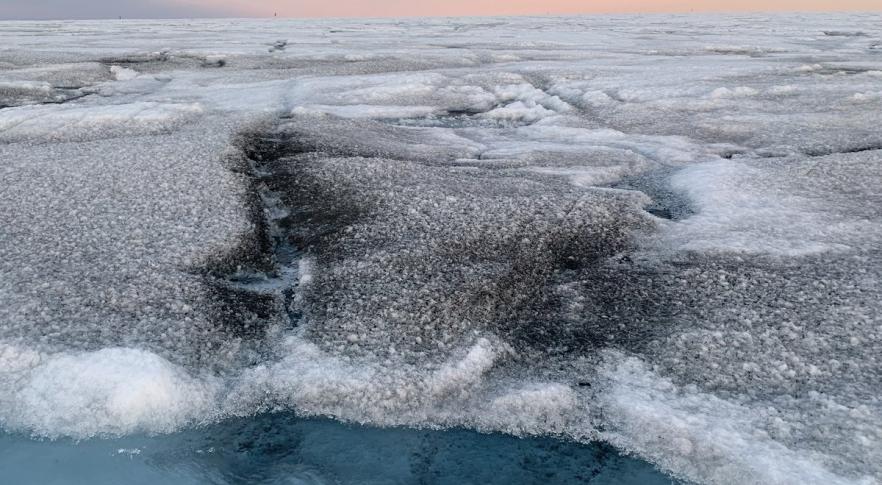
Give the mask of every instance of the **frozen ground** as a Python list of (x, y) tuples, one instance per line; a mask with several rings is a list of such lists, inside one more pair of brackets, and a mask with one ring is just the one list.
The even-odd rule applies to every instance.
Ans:
[[(67, 454), (67, 440), (89, 439), (84, 452), (119, 441), (159, 440), (155, 446), (178, 450), (181, 435), (202, 443), (232, 422), (261, 423), (267, 411), (391, 427), (454, 428), (565, 440), (552, 464), (573, 468), (574, 442), (604, 443), (653, 463), (675, 477), (699, 483), (878, 483), (882, 477), (882, 15), (687, 16), (339, 21), (0, 22), (0, 420), (5, 448)], [(321, 423), (267, 424), (296, 434)], [(409, 481), (390, 467), (387, 483)], [(23, 434), (59, 442), (23, 442)], [(437, 440), (459, 443), (453, 430)], [(193, 462), (211, 472), (216, 461)]]

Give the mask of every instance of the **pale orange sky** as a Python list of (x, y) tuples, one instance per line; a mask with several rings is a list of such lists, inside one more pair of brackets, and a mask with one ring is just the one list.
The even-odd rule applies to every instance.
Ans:
[(276, 12), (281, 16), (335, 17), (358, 16), (425, 16), (555, 14), (635, 12), (671, 12), (756, 11), (805, 11), (828, 10), (876, 11), (882, 10), (882, 0), (743, 0), (713, 1), (691, 0), (548, 0), (541, 1), (519, 0), (287, 0), (272, 0), (261, 2), (245, 0), (191, 0), (188, 4), (209, 7), (223, 7), (250, 15), (260, 16), (271, 15)]
[(604, 13), (750, 11), (808, 11), (827, 10), (882, 11), (882, 0), (603, 0), (342, 0), (0, 0), (0, 19), (80, 18), (166, 18), (221, 17), (271, 17), (275, 13), (285, 17), (374, 17), (555, 14)]

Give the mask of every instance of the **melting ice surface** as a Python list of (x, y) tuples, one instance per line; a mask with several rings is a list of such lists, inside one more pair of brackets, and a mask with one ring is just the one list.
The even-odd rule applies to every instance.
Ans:
[(344, 425), (327, 420), (303, 420), (291, 417), (261, 416), (155, 438), (139, 436), (74, 443), (68, 440), (37, 441), (7, 436), (0, 438), (0, 464), (9, 483), (71, 483), (73, 476), (80, 483), (99, 485), (120, 483), (139, 484), (265, 483), (306, 484), (360, 483), (377, 484), (416, 483), (485, 483), (498, 484), (521, 483), (578, 483), (669, 484), (673, 481), (645, 462), (620, 456), (608, 446), (580, 445), (547, 438), (522, 439), (504, 435), (484, 435), (465, 430), (425, 431), (402, 429), (376, 429)]
[(662, 16), (340, 21), (0, 22), (0, 413), (2, 469), (18, 483), (129, 481), (363, 483), (592, 481), (596, 483), (878, 483), (882, 478), (882, 195), (882, 18), (878, 15)]

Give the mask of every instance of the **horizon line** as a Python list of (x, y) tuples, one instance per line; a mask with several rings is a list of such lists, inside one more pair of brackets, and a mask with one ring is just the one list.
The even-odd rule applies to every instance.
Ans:
[(246, 15), (242, 16), (226, 15), (148, 17), (135, 16), (97, 17), (91, 18), (37, 17), (0, 18), (0, 22), (67, 21), (112, 21), (141, 20), (145, 21), (156, 20), (329, 20), (353, 20), (358, 19), (369, 20), (422, 19), (501, 18), (561, 17), (644, 16), (655, 16), (674, 15), (678, 16), (701, 15), (795, 15), (813, 15), (837, 13), (848, 14), (882, 14), (882, 4), (878, 10), (854, 9), (775, 10), (679, 10), (638, 12), (632, 11), (589, 12), (533, 13), (457, 15), (390, 15), (368, 16), (359, 15), (343, 16), (308, 15), (295, 16), (289, 15)]

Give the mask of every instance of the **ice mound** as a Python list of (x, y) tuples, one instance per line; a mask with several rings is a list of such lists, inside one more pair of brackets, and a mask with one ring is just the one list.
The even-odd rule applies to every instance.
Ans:
[[(232, 128), (215, 119), (207, 123), (212, 129), (127, 138), (110, 138), (84, 142), (0, 144), (0, 177), (5, 181), (1, 199), (0, 224), (7, 228), (0, 240), (0, 271), (5, 276), (0, 284), (0, 340), (22, 342), (41, 351), (95, 351), (108, 346), (148, 349), (178, 364), (220, 350), (201, 347), (222, 344), (206, 338), (223, 330), (209, 320), (223, 308), (215, 303), (201, 273), (210, 268), (226, 265), (223, 253), (241, 242), (254, 226), (241, 202), (246, 193), (241, 178), (223, 165)], [(235, 347), (235, 339), (225, 342)]]
[(505, 106), (494, 109), (485, 113), (484, 116), (501, 120), (534, 122), (555, 114), (555, 111), (546, 108), (538, 104), (532, 103), (528, 104), (522, 101), (515, 101)]
[(336, 116), (312, 112), (307, 108), (302, 107), (294, 109), (288, 116), (295, 120), (301, 120), (292, 135), (295, 139), (295, 144), (301, 144), (301, 149), (341, 156), (357, 156), (383, 158), (398, 160), (412, 160), (437, 164), (448, 164), (458, 159), (477, 157), (484, 148), (483, 144), (451, 129), (432, 129), (384, 124), (359, 117), (341, 119)]
[(36, 80), (8, 80), (4, 81), (0, 81), (0, 108), (4, 108), (16, 106), (49, 103), (62, 103), (81, 96), (81, 92), (76, 88), (70, 88), (58, 89), (48, 82)]
[[(300, 337), (292, 337), (284, 344), (287, 356), (275, 363), (246, 371), (239, 379), (241, 384), (233, 390), (224, 403), (232, 413), (250, 413), (253, 406), (258, 405), (272, 409), (288, 409), (307, 415), (324, 415), (351, 421), (385, 426), (466, 427), (489, 431), (503, 431), (518, 435), (563, 434), (575, 429), (586, 430), (587, 416), (572, 389), (557, 383), (538, 380), (514, 389), (499, 388), (492, 377), (494, 371), (512, 350), (492, 337), (480, 337), (460, 355), (455, 355), (438, 365), (408, 364), (391, 367), (382, 361), (354, 360), (327, 352)], [(255, 403), (254, 396), (261, 396), (262, 400)]]
[(115, 79), (119, 81), (126, 81), (131, 80), (136, 78), (139, 74), (136, 70), (119, 66), (111, 66), (110, 70)]
[(69, 105), (61, 107), (31, 106), (7, 109), (0, 113), (0, 141), (10, 142), (17, 141), (52, 141), (85, 140), (113, 136), (125, 136), (155, 133), (171, 129), (201, 113), (203, 109), (197, 104), (162, 104), (151, 102), (136, 102), (116, 105), (82, 106)]
[[(862, 200), (873, 199), (873, 193), (867, 184), (882, 181), (872, 166), (861, 162), (876, 159), (873, 155), (864, 158), (858, 154), (849, 156), (833, 156), (811, 160), (776, 161), (773, 165), (755, 162), (750, 165), (740, 161), (721, 161), (695, 165), (680, 171), (671, 180), (671, 187), (689, 196), (699, 214), (671, 227), (667, 232), (680, 249), (699, 251), (715, 250), (797, 256), (830, 251), (845, 251), (859, 247), (868, 247), (882, 235), (877, 219), (861, 207)], [(866, 178), (858, 185), (849, 188), (849, 197), (841, 193), (841, 188), (814, 176), (813, 171), (830, 172), (835, 166), (839, 176), (849, 172)], [(842, 216), (843, 205), (849, 205), (849, 216)]]
[(155, 354), (141, 350), (121, 348), (107, 348), (88, 353), (43, 355), (6, 345), (2, 351), (3, 370), (0, 379), (5, 384), (0, 400), (4, 404), (0, 419), (6, 429), (25, 430), (38, 435), (52, 437), (62, 436), (85, 437), (100, 435), (119, 435), (137, 432), (170, 432), (197, 420), (205, 420), (213, 402), (216, 390), (210, 381), (199, 381)]
[[(570, 112), (573, 108), (557, 96), (544, 91), (527, 82), (523, 76), (510, 73), (489, 73), (460, 75), (429, 73), (381, 75), (336, 78), (319, 82), (305, 82), (298, 90), (310, 92), (308, 104), (294, 108), (297, 113), (322, 112), (350, 118), (387, 118), (438, 117), (464, 115), (477, 115), (481, 118), (506, 124), (517, 123), (529, 124), (558, 114)], [(521, 81), (516, 84), (508, 84), (513, 81)]]
[(715, 99), (728, 98), (736, 98), (756, 96), (759, 92), (755, 89), (744, 86), (740, 86), (732, 89), (724, 87), (716, 89), (710, 93), (710, 97)]
[(558, 97), (547, 93), (529, 84), (516, 84), (495, 87), (495, 93), (497, 98), (502, 105), (486, 112), (484, 116), (491, 118), (512, 121), (534, 122), (561, 113), (569, 112), (572, 108)]
[(616, 430), (605, 434), (605, 438), (617, 445), (634, 452), (653, 456), (653, 460), (666, 468), (679, 470), (686, 477), (704, 483), (825, 483), (834, 484), (857, 483), (876, 483), (870, 475), (854, 480), (833, 473), (823, 465), (836, 459), (821, 452), (798, 453), (777, 442), (764, 431), (764, 420), (782, 422), (766, 409), (740, 405), (706, 394), (678, 387), (670, 381), (655, 375), (639, 359), (622, 359), (602, 371), (603, 378), (609, 379), (611, 388), (600, 398), (610, 422), (617, 424)]
[(4, 103), (10, 103), (10, 99), (32, 97), (48, 97), (51, 91), (52, 87), (49, 83), (43, 82), (11, 81), (0, 82), (0, 95), (5, 99)]
[(856, 93), (851, 96), (850, 100), (857, 103), (869, 102), (873, 102), (877, 101), (882, 100), (882, 92), (864, 92), (860, 93)]
[[(281, 223), (292, 228), (291, 240), (315, 258), (313, 279), (303, 289), (308, 333), (328, 348), (355, 353), (358, 349), (397, 358), (429, 358), (439, 349), (453, 348), (471, 331), (511, 332), (513, 314), (558, 267), (587, 264), (625, 249), (629, 243), (627, 231), (651, 224), (640, 208), (643, 201), (626, 193), (585, 192), (558, 178), (536, 175), (501, 176), (495, 173), (376, 158), (337, 158), (314, 153), (274, 161), (273, 189), (281, 192), (286, 205), (300, 208)], [(311, 119), (294, 122), (292, 137), (303, 137)], [(532, 197), (538, 191), (549, 195)]]
[[(42, 56), (34, 52), (7, 51), (4, 60), (12, 61), (7, 64), (3, 64), (6, 69), (3, 75), (4, 82), (16, 82), (30, 84), (39, 84), (46, 83), (57, 89), (74, 89), (86, 87), (111, 79), (112, 75), (108, 67), (99, 62), (83, 58), (74, 54), (72, 59), (57, 53)], [(57, 62), (66, 60), (76, 62)]]

